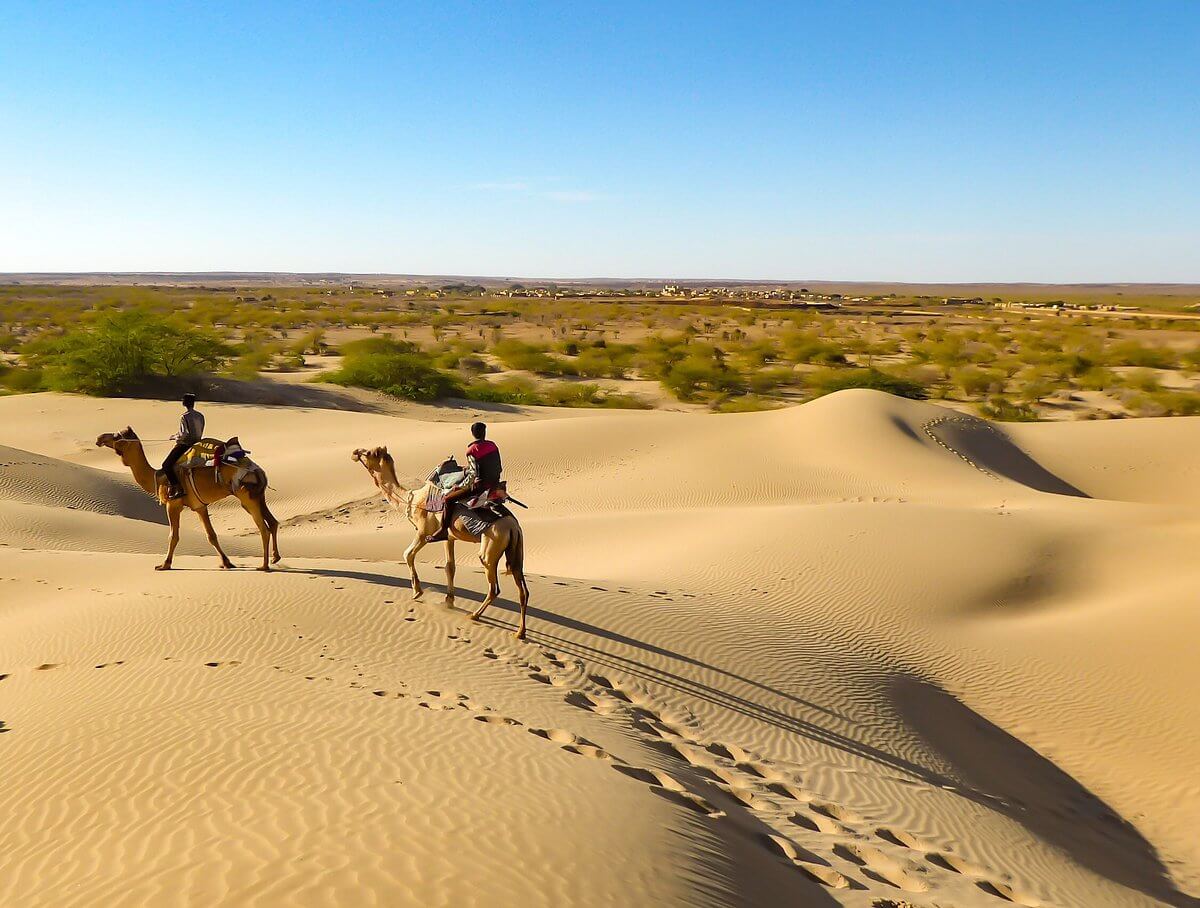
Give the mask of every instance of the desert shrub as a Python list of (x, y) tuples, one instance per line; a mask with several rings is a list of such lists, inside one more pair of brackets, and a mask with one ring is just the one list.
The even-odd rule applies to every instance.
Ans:
[(758, 395), (771, 393), (782, 387), (798, 384), (801, 379), (800, 375), (791, 368), (784, 366), (760, 368), (746, 376), (746, 383), (751, 392)]
[(1149, 369), (1138, 369), (1128, 373), (1124, 377), (1124, 382), (1128, 388), (1144, 392), (1151, 392), (1158, 391), (1161, 386), (1158, 376)]
[(232, 363), (228, 373), (239, 380), (254, 380), (260, 372), (265, 371), (270, 368), (273, 358), (272, 353), (268, 348), (261, 348), (245, 350)]
[(1163, 391), (1147, 395), (1149, 403), (1153, 409), (1158, 410), (1152, 415), (1175, 416), (1191, 416), (1200, 415), (1200, 394), (1192, 391)]
[(794, 363), (809, 363), (825, 365), (842, 364), (846, 362), (845, 355), (839, 346), (810, 331), (788, 331), (782, 336), (781, 343), (784, 358)]
[(40, 369), (17, 366), (0, 366), (0, 385), (7, 391), (13, 393), (26, 393), (41, 390), (43, 386), (43, 377)]
[(455, 379), (435, 367), (428, 355), (419, 350), (415, 345), (385, 337), (372, 337), (345, 345), (343, 349), (343, 361), (340, 368), (323, 374), (322, 379), (336, 384), (374, 389), (403, 399), (427, 401), (458, 394), (461, 390)]
[(662, 380), (662, 384), (678, 398), (685, 401), (692, 400), (701, 392), (726, 393), (737, 393), (745, 390), (745, 383), (740, 374), (727, 365), (717, 350), (706, 345), (692, 344), (688, 355), (673, 364)]
[(1004, 382), (1004, 374), (995, 370), (985, 370), (975, 366), (967, 366), (952, 373), (950, 377), (951, 383), (966, 396), (977, 396), (989, 392), (996, 392), (1002, 389)]
[(470, 399), (486, 402), (522, 405), (536, 405), (542, 401), (535, 384), (527, 378), (516, 376), (508, 376), (492, 383), (481, 379), (469, 384), (463, 391), (463, 396)]
[(586, 383), (557, 383), (545, 386), (541, 390), (542, 403), (550, 406), (571, 407), (596, 407), (630, 409), (645, 409), (650, 406), (634, 395), (608, 394), (595, 385)]
[(230, 359), (231, 349), (215, 332), (184, 325), (145, 310), (130, 310), (103, 316), (91, 325), (70, 330), (59, 336), (31, 343), (25, 351), (28, 364), (42, 371), (45, 384), (52, 389), (102, 395), (123, 394), (145, 386), (156, 379), (185, 376), (215, 371)]
[(514, 339), (504, 339), (494, 345), (491, 352), (510, 369), (528, 371), (546, 375), (575, 374), (574, 365), (559, 360), (549, 355), (545, 347)]
[(1118, 383), (1116, 376), (1108, 369), (1101, 367), (1094, 367), (1076, 377), (1076, 385), (1081, 389), (1098, 391), (1103, 390)]
[(1106, 352), (1107, 362), (1111, 365), (1123, 365), (1147, 368), (1168, 369), (1175, 368), (1176, 358), (1173, 352), (1164, 347), (1147, 346), (1132, 340), (1118, 342), (1109, 346)]
[(826, 369), (810, 374), (808, 384), (816, 397), (842, 390), (860, 388), (877, 390), (902, 397), (919, 400), (926, 399), (928, 395), (926, 388), (915, 381), (890, 374), (877, 369), (851, 368), (847, 369)]
[(755, 412), (766, 410), (775, 409), (781, 406), (778, 402), (753, 394), (748, 394), (719, 399), (713, 403), (713, 408), (716, 412), (725, 413), (732, 413)]
[(1028, 422), (1037, 421), (1038, 417), (1036, 411), (1028, 405), (1011, 401), (1002, 395), (993, 395), (985, 401), (977, 405), (978, 412), (986, 418), (999, 421), (1020, 422)]
[(21, 339), (13, 333), (0, 331), (0, 352), (11, 353), (17, 352), (21, 344)]

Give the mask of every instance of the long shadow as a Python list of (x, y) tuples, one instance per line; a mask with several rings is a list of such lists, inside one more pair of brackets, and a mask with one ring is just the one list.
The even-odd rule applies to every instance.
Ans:
[[(554, 626), (704, 669), (742, 682), (828, 716), (846, 718), (813, 702), (789, 695), (669, 649), (590, 623), (530, 606), (530, 640), (584, 660), (591, 666), (605, 667), (880, 765), (932, 786), (936, 786), (1014, 819), (1039, 837), (1070, 855), (1076, 862), (1113, 881), (1181, 908), (1200, 908), (1200, 902), (1173, 888), (1152, 847), (1125, 821), (1071, 777), (1019, 741), (993, 725), (935, 686), (906, 675), (891, 680), (888, 693), (901, 717), (957, 770), (954, 777), (810, 720), (673, 671), (544, 629)], [(378, 573), (333, 569), (311, 569), (303, 573), (364, 581), (393, 588), (409, 588), (409, 581)], [(516, 624), (486, 614), (481, 623), (503, 630), (514, 631)], [(481, 602), (484, 594), (462, 588), (455, 595), (473, 602)], [(515, 614), (517, 605), (499, 598), (491, 608)], [(431, 590), (445, 587), (428, 583)]]
[[(755, 720), (787, 732), (875, 763), (930, 785), (954, 791), (979, 803), (990, 804), (993, 797), (983, 790), (974, 791), (965, 787), (962, 782), (901, 756), (790, 713), (668, 670), (536, 627), (529, 632), (529, 641), (546, 645), (561, 653), (573, 655), (593, 665), (604, 666), (653, 684)], [(740, 680), (738, 676), (690, 658), (594, 625), (530, 608), (529, 615), (547, 624), (556, 625), (665, 655)], [(797, 697), (781, 694), (785, 698), (830, 716), (842, 717), (830, 710)], [(505, 630), (515, 630), (515, 624), (496, 620), (485, 615), (481, 623)], [(518, 607), (506, 601), (498, 600), (492, 607), (512, 612)], [(761, 685), (754, 685), (766, 690), (773, 690)]]
[(937, 685), (909, 676), (897, 676), (889, 681), (888, 695), (901, 717), (973, 787), (989, 794), (988, 806), (1018, 822), (1037, 837), (1069, 855), (1078, 864), (1115, 883), (1180, 908), (1197, 908), (1200, 900), (1176, 890), (1152, 845), (1113, 809), (1052, 762), (984, 718)]
[(1042, 492), (1084, 498), (1090, 498), (1086, 493), (1052, 473), (1031, 457), (1002, 432), (985, 421), (966, 416), (961, 416), (948, 419), (929, 427), (928, 431), (957, 453), (969, 456), (976, 465), (994, 474)]

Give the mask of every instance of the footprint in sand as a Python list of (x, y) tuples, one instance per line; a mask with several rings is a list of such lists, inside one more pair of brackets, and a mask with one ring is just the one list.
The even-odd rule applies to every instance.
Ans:
[(523, 724), (520, 721), (509, 717), (495, 714), (483, 714), (472, 717), (477, 721), (488, 724), (493, 724), (509, 726), (519, 726)]
[(833, 854), (864, 867), (863, 874), (871, 879), (891, 885), (908, 892), (924, 892), (930, 890), (930, 883), (921, 877), (923, 870), (919, 865), (894, 858), (871, 846), (854, 843), (844, 843), (834, 846)]
[(0, 674), (0, 681), (2, 681), (6, 679), (11, 676), (7, 673), (2, 673), (4, 674)]
[(590, 674), (586, 677), (590, 682), (605, 690), (609, 695), (626, 702), (632, 702), (631, 698), (609, 679), (602, 675), (598, 674)]
[(583, 743), (590, 744), (590, 743), (569, 731), (562, 729), (547, 729), (532, 727), (527, 729), (529, 733), (562, 745), (575, 745)]
[[(653, 787), (661, 788), (679, 794), (687, 794), (697, 801), (704, 801), (688, 791), (686, 787), (672, 776), (662, 771), (626, 765), (620, 765), (612, 767), (624, 775)], [(706, 808), (711, 810), (711, 804)]]
[(595, 745), (589, 744), (571, 744), (562, 746), (563, 750), (573, 754), (580, 755), (608, 762), (620, 762), (618, 758)]
[(238, 660), (231, 660), (226, 662), (214, 661), (204, 663), (204, 667), (209, 667), (240, 666), (242, 663)]
[(36, 666), (34, 670), (37, 671), (43, 671), (53, 669), (58, 667), (59, 663), (43, 663), (43, 664)]
[(98, 664), (94, 666), (97, 669), (101, 669), (109, 667), (109, 666), (122, 665), (124, 664), (125, 660), (118, 660), (114, 662)]
[(795, 866), (806, 875), (815, 881), (827, 887), (838, 889), (849, 889), (855, 886), (849, 878), (834, 868), (818, 865), (814, 866), (798, 863)]
[(768, 850), (776, 853), (791, 861), (829, 867), (829, 862), (817, 855), (805, 849), (786, 837), (775, 834), (760, 835), (760, 841)]
[(1037, 898), (1017, 890), (1006, 884), (996, 881), (981, 880), (976, 882), (976, 887), (989, 894), (1008, 901), (1031, 908), (1039, 908), (1042, 904)]
[(809, 805), (814, 812), (847, 825), (853, 825), (862, 822), (862, 818), (845, 808), (833, 803), (812, 801)]
[(875, 835), (884, 841), (916, 851), (928, 851), (932, 846), (910, 833), (895, 828), (882, 827), (875, 829)]
[(807, 803), (813, 801), (814, 794), (792, 784), (784, 782), (772, 782), (767, 785), (767, 789), (776, 795), (787, 799)]
[(930, 852), (925, 855), (926, 859), (934, 865), (953, 872), (969, 876), (983, 876), (987, 873), (984, 868), (957, 855), (947, 852)]
[(564, 700), (568, 705), (601, 715), (609, 715), (616, 711), (617, 706), (583, 692), (573, 690), (564, 696)]

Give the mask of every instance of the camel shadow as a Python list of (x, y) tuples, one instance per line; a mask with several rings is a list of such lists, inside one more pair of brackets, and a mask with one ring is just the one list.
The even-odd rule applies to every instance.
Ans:
[[(813, 714), (852, 721), (836, 711), (654, 643), (602, 626), (529, 606), (531, 625), (528, 641), (580, 659), (597, 668), (607, 668), (868, 761), (955, 794), (1011, 818), (1039, 838), (1069, 855), (1076, 863), (1117, 884), (1148, 895), (1177, 908), (1200, 908), (1200, 901), (1174, 888), (1153, 847), (1134, 828), (1078, 781), (1020, 741), (989, 722), (937, 686), (905, 674), (886, 681), (888, 696), (900, 716), (952, 769), (953, 775), (891, 752), (796, 713), (685, 674), (688, 666), (753, 688)], [(368, 582), (394, 589), (412, 589), (408, 580), (378, 573), (335, 569), (311, 569), (303, 573)], [(518, 605), (500, 597), (479, 624), (511, 632), (517, 623), (495, 613), (518, 614)], [(655, 665), (610, 649), (606, 642), (678, 663), (680, 670)], [(477, 604), (484, 594), (457, 588), (455, 596)], [(444, 585), (427, 584), (427, 589), (444, 591)]]
[(986, 805), (1022, 825), (1038, 838), (1069, 855), (1079, 865), (1116, 884), (1180, 908), (1196, 908), (1200, 901), (1176, 889), (1152, 845), (1113, 809), (1050, 760), (984, 718), (937, 685), (911, 676), (899, 675), (888, 681), (888, 696), (899, 714), (971, 787), (989, 794)]

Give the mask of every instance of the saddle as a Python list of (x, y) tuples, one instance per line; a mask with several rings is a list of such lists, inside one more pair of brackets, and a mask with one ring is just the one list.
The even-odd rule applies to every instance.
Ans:
[[(241, 488), (247, 476), (256, 472), (261, 472), (261, 468), (248, 457), (249, 451), (243, 448), (238, 437), (234, 436), (225, 441), (211, 438), (206, 438), (194, 444), (175, 464), (176, 471), (192, 471), (204, 468), (211, 468), (215, 471), (213, 477), (216, 484), (221, 484), (221, 468), (223, 464), (236, 467), (228, 485), (231, 493)], [(165, 478), (165, 473), (161, 470), (156, 470), (156, 479)]]

